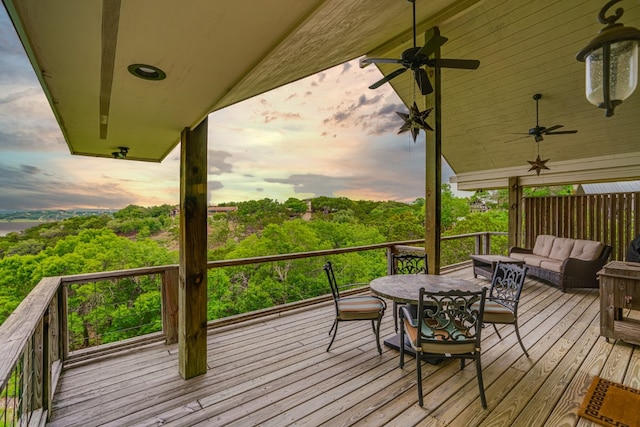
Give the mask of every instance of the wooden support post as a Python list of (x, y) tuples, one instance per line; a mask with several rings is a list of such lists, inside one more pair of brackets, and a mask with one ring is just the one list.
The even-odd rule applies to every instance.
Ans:
[(208, 119), (207, 118), (192, 131), (187, 128), (183, 130), (181, 138), (180, 205), (180, 256), (179, 279), (179, 370), (182, 378), (187, 379), (206, 373), (207, 333), (207, 223), (207, 207), (206, 203), (207, 181), (207, 137)]
[(484, 233), (483, 238), (483, 248), (484, 246), (483, 253), (486, 254), (491, 254), (491, 234), (489, 233)]
[[(426, 184), (425, 207), (425, 250), (428, 257), (428, 271), (432, 274), (439, 274), (440, 263), (441, 197), (441, 137), (442, 133), (441, 126), (441, 73), (439, 67), (434, 67), (434, 77), (430, 80), (434, 88), (434, 116), (435, 121), (434, 132), (425, 131), (426, 135)], [(433, 36), (440, 35), (439, 29), (435, 26), (431, 31)], [(434, 54), (434, 58), (440, 58), (440, 49), (438, 48)]]
[(508, 220), (508, 247), (521, 246), (522, 240), (522, 188), (519, 184), (518, 177), (510, 177), (508, 183), (509, 187), (508, 198), (509, 207)]

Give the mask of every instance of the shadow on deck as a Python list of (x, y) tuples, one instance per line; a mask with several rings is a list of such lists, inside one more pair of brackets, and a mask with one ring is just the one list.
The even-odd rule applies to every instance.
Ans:
[[(398, 366), (398, 351), (384, 347), (382, 356), (378, 355), (369, 322), (341, 323), (337, 338), (330, 352), (325, 352), (333, 319), (332, 303), (319, 304), (282, 315), (244, 322), (209, 331), (208, 374), (186, 381), (179, 377), (177, 345), (154, 344), (116, 354), (104, 359), (68, 366), (63, 372), (55, 395), (50, 426), (162, 426), (224, 425), (251, 426), (319, 425), (344, 426), (360, 425), (507, 426), (588, 426), (593, 424), (577, 416), (578, 408), (593, 376), (597, 375), (638, 388), (640, 384), (640, 348), (622, 342), (610, 343), (599, 336), (599, 290), (573, 290), (563, 293), (554, 287), (529, 279), (524, 288), (519, 309), (520, 330), (531, 359), (524, 357), (511, 325), (500, 328), (503, 339), (499, 339), (491, 326), (484, 330), (482, 363), (488, 409), (481, 408), (473, 365), (460, 371), (457, 359), (436, 366), (426, 364), (423, 372), (425, 407), (418, 407), (414, 361), (410, 359), (402, 370)], [(381, 338), (393, 334), (393, 314), (388, 310), (383, 320)], [(456, 274), (470, 280), (487, 283), (482, 279), (473, 279), (470, 268)]]

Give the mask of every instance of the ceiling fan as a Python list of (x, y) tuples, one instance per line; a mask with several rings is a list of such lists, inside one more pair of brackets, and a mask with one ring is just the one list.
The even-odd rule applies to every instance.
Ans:
[(573, 130), (555, 131), (558, 129), (563, 127), (563, 125), (555, 125), (548, 128), (539, 125), (538, 102), (542, 96), (542, 95), (538, 93), (533, 95), (533, 99), (535, 100), (536, 104), (536, 126), (528, 130), (528, 135), (534, 136), (536, 142), (544, 141), (543, 135), (575, 134), (579, 131)]
[(430, 56), (449, 39), (436, 34), (428, 40), (424, 46), (416, 46), (416, 8), (415, 4), (416, 0), (406, 0), (412, 3), (413, 7), (413, 47), (405, 50), (402, 54), (400, 59), (386, 58), (365, 58), (360, 61), (361, 67), (367, 64), (378, 63), (396, 63), (402, 66), (375, 83), (368, 87), (371, 89), (375, 89), (387, 82), (409, 70), (413, 70), (415, 81), (423, 96), (433, 92), (433, 88), (429, 79), (426, 71), (423, 66), (447, 68), (468, 69), (477, 69), (481, 63), (477, 60), (449, 59), (429, 59)]

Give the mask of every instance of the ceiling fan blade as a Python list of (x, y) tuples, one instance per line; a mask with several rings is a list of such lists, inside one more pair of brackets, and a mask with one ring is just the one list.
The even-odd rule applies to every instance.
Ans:
[(432, 93), (434, 89), (433, 88), (426, 72), (423, 68), (420, 68), (414, 72), (415, 80), (420, 90), (422, 95), (426, 95)]
[(427, 62), (427, 65), (431, 67), (451, 68), (462, 69), (467, 69), (474, 70), (478, 68), (480, 64), (479, 60), (453, 59), (432, 59)]
[(360, 60), (360, 64), (361, 68), (364, 65), (378, 63), (399, 63), (403, 60), (399, 59), (387, 58), (363, 58)]
[(574, 134), (578, 132), (577, 130), (567, 130), (567, 131), (549, 132), (545, 132), (546, 135), (550, 135), (567, 134)]
[(425, 44), (416, 54), (416, 56), (423, 55), (427, 57), (433, 54), (439, 48), (449, 40), (445, 37), (439, 35), (437, 36), (433, 36), (428, 40), (427, 40)]
[(369, 89), (375, 89), (379, 87), (383, 84), (403, 73), (408, 69), (406, 68), (400, 68), (387, 75), (380, 80), (370, 86), (369, 85)]
[(562, 125), (555, 125), (548, 128), (545, 128), (545, 129), (541, 131), (546, 134), (562, 127), (564, 126)]
[[(514, 141), (517, 141), (522, 139), (527, 138), (531, 135), (527, 134), (526, 135), (527, 136), (521, 136), (517, 138), (511, 139), (507, 141), (503, 142), (506, 143), (510, 143)], [(519, 135), (523, 135), (525, 134), (517, 134)]]

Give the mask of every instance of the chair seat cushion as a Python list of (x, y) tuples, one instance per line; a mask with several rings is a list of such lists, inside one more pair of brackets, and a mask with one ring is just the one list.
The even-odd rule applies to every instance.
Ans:
[(338, 317), (342, 320), (369, 319), (377, 319), (384, 311), (385, 307), (383, 302), (378, 298), (371, 296), (355, 296), (342, 298), (337, 300), (338, 308)]
[[(442, 342), (436, 342), (432, 341), (426, 342), (421, 342), (421, 352), (440, 354), (460, 354), (473, 353), (475, 350), (475, 342), (471, 342), (467, 341), (466, 329), (458, 325), (450, 324), (444, 329), (434, 328), (435, 324), (430, 326), (423, 322), (421, 326), (423, 335), (434, 336), (434, 340)], [(410, 323), (417, 323), (416, 318), (412, 322), (404, 318), (405, 330), (409, 336), (414, 349), (418, 349), (417, 342), (418, 329)], [(455, 342), (460, 340), (460, 344)]]
[(503, 323), (510, 324), (515, 322), (515, 317), (512, 311), (508, 309), (508, 308), (497, 302), (489, 300), (486, 300), (485, 305), (483, 316), (483, 322), (492, 323)]

